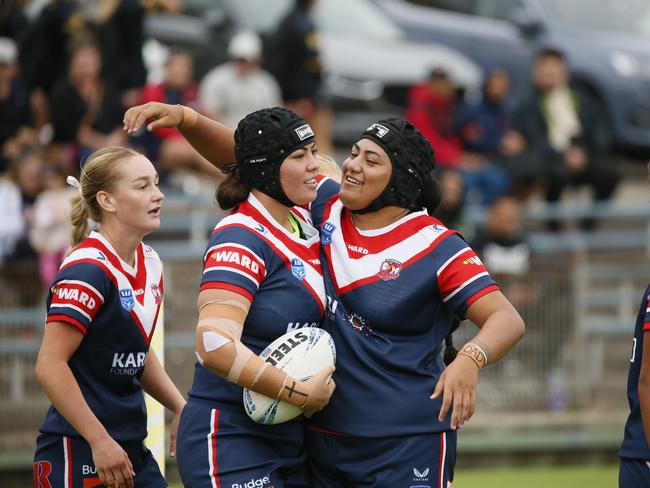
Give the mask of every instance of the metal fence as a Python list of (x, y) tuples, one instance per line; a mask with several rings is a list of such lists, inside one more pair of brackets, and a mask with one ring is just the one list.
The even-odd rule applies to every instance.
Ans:
[[(633, 259), (627, 268), (618, 261), (595, 264), (574, 252), (545, 253), (534, 256), (530, 272), (521, 277), (496, 277), (503, 291), (517, 307), (527, 323), (527, 336), (507, 358), (481, 372), (478, 396), (481, 411), (519, 412), (526, 411), (536, 412), (585, 411), (594, 407), (619, 408), (624, 405), (626, 378), (634, 318), (647, 273), (634, 266)], [(31, 450), (48, 402), (34, 378), (33, 369), (42, 331), (44, 312), (44, 292), (37, 283), (36, 271), (23, 268), (21, 281), (9, 276), (0, 278), (0, 433), (0, 453), (16, 449)], [(188, 390), (193, 375), (197, 293), (200, 274), (200, 255), (167, 261), (165, 275), (166, 368), (182, 392)], [(470, 324), (463, 324), (455, 336), (457, 346), (473, 336), (477, 330)]]

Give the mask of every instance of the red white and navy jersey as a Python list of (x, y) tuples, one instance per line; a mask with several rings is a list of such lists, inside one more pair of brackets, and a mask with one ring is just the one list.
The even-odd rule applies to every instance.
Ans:
[(433, 401), (429, 398), (443, 369), (441, 350), (455, 315), (463, 317), (469, 305), (486, 294), (498, 289), (478, 257), (457, 232), (450, 230), (423, 211), (413, 212), (385, 228), (363, 231), (354, 226), (349, 211), (335, 195), (336, 186), (324, 181), (319, 188), (319, 197), (311, 209), (323, 208), (322, 217), (313, 211), (315, 225), (320, 224), (324, 275), (328, 301), (325, 325), (337, 346), (336, 389), (328, 406), (310, 420), (313, 426), (335, 432), (368, 437), (382, 437), (428, 433), (449, 430), (449, 418), (444, 422), (437, 421), (442, 399)]
[[(221, 220), (212, 233), (205, 254), (201, 290), (212, 289), (228, 290), (240, 294), (252, 302), (243, 327), (242, 342), (256, 354), (261, 353), (266, 346), (280, 336), (293, 329), (320, 326), (325, 308), (325, 294), (319, 252), (319, 238), (317, 230), (306, 221), (307, 212), (298, 208), (291, 209), (306, 239), (297, 238), (277, 223), (255, 196), (251, 194), (246, 202), (242, 203), (237, 210)], [(242, 388), (216, 375), (197, 363), (190, 396), (220, 402), (235, 404), (242, 409)]]
[[(142, 243), (137, 246), (134, 269), (122, 261), (108, 241), (99, 233), (93, 232), (72, 251), (62, 264), (47, 299), (47, 322), (63, 322), (79, 329), (85, 336), (68, 363), (88, 405), (113, 438), (119, 441), (141, 440), (146, 437), (146, 412), (140, 381), (163, 297), (162, 263), (156, 252), (150, 247)], [(43, 433), (73, 436), (79, 435), (54, 406), (51, 405), (41, 429)]]
[(642, 360), (644, 352), (643, 347), (644, 334), (650, 332), (650, 285), (645, 290), (636, 321), (630, 367), (628, 378), (627, 391), (628, 400), (630, 407), (630, 413), (626, 423), (624, 438), (619, 453), (621, 457), (646, 460), (650, 460), (650, 449), (643, 429), (638, 391), (639, 380)]

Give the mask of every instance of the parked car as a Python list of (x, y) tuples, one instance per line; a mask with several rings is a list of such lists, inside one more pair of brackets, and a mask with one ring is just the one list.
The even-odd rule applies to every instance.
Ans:
[[(476, 92), (480, 87), (483, 72), (473, 60), (451, 48), (433, 43), (422, 44), (407, 40), (405, 33), (380, 9), (369, 0), (323, 0), (317, 3), (315, 20), (320, 32), (325, 82), (331, 96), (335, 117), (333, 131), (334, 141), (340, 144), (347, 144), (355, 140), (361, 130), (379, 117), (403, 113), (408, 87), (424, 80), (433, 68), (444, 68), (459, 87), (468, 92)], [(164, 44), (189, 47), (194, 53), (199, 77), (212, 67), (224, 61), (227, 41), (234, 32), (244, 29), (255, 30), (267, 39), (294, 0), (186, 0), (186, 12), (181, 15), (151, 15), (146, 22), (146, 33)]]
[(465, 54), (484, 67), (502, 66), (510, 72), (518, 88), (529, 86), (529, 72), (534, 53), (545, 47), (559, 48), (566, 56), (570, 65), (573, 83), (590, 94), (600, 106), (612, 139), (616, 145), (650, 151), (650, 2), (638, 0), (427, 0), (374, 0), (414, 41), (441, 43)]

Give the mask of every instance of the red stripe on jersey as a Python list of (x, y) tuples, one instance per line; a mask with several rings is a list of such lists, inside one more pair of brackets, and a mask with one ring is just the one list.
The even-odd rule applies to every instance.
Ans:
[(210, 476), (213, 488), (221, 488), (221, 485), (218, 471), (217, 452), (217, 435), (219, 428), (219, 410), (216, 409), (212, 410), (211, 429), (209, 443), (210, 456), (212, 463), (212, 468), (210, 472)]
[(50, 307), (63, 307), (71, 305), (79, 309), (89, 316), (91, 321), (99, 310), (103, 302), (103, 298), (93, 289), (89, 286), (82, 283), (66, 283), (64, 282), (55, 284), (52, 290), (52, 298)]
[(495, 291), (499, 291), (499, 289), (498, 285), (491, 285), (479, 291), (467, 300), (466, 302), (468, 306), (472, 304), (480, 298), (490, 293)]
[(442, 225), (436, 220), (427, 215), (424, 215), (410, 219), (398, 225), (387, 232), (372, 236), (363, 235), (357, 229), (352, 222), (350, 209), (344, 208), (341, 214), (341, 229), (344, 241), (348, 251), (348, 256), (353, 259), (362, 257), (367, 254), (376, 254), (405, 240), (422, 229), (433, 224)]
[(207, 282), (209, 283), (202, 284), (200, 288), (201, 291), (209, 289), (221, 289), (230, 291), (238, 294), (243, 296), (251, 302), (253, 301), (253, 295), (245, 289), (235, 285), (229, 283), (221, 282)]
[(642, 329), (642, 331), (650, 331), (650, 322), (644, 322)]
[(486, 268), (477, 256), (474, 251), (468, 248), (467, 250), (459, 255), (443, 269), (438, 278), (440, 295), (443, 300), (450, 294), (457, 290), (461, 285), (479, 274), (486, 272)]
[[(319, 244), (317, 241), (315, 245), (308, 249), (306, 247), (297, 245), (291, 247), (298, 247), (297, 252), (296, 252), (291, 248), (289, 249), (299, 256), (301, 260), (306, 261), (311, 265), (313, 269), (317, 271), (318, 275), (322, 277), (322, 268), (321, 264), (313, 264), (314, 260), (320, 263), (320, 257), (318, 252), (319, 248)], [(272, 241), (267, 238), (263, 235), (257, 235), (262, 239), (274, 250), (277, 256), (281, 258), (286, 267), (291, 271), (291, 266), (290, 259), (274, 245)], [(320, 313), (324, 313), (324, 306), (319, 296), (309, 284), (306, 279), (300, 281), (314, 297), (319, 306)], [(218, 230), (221, 230), (232, 227), (238, 227), (250, 230), (249, 228), (241, 224), (230, 224), (219, 228)], [(305, 258), (305, 254), (309, 255), (309, 259)], [(283, 244), (287, 245), (286, 241), (282, 240)]]
[[(129, 311), (129, 313), (135, 322), (144, 338), (149, 345), (152, 337), (156, 327), (157, 318), (159, 314), (162, 303), (162, 300), (156, 304), (156, 310), (149, 334), (147, 334), (146, 330), (142, 324), (134, 308)], [(162, 289), (163, 282), (162, 280), (162, 274), (158, 286)]]
[(46, 323), (58, 322), (62, 322), (67, 323), (81, 330), (81, 332), (85, 335), (87, 331), (86, 326), (77, 320), (69, 316), (60, 314), (51, 314), (46, 317)]
[(210, 268), (217, 266), (228, 268), (239, 271), (248, 276), (259, 286), (266, 274), (265, 264), (251, 251), (242, 247), (226, 244), (214, 246), (216, 247), (209, 252), (204, 264), (204, 273)]

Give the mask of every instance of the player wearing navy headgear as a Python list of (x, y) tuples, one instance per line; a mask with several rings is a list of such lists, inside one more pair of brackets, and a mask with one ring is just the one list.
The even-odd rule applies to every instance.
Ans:
[[(36, 375), (52, 403), (41, 428), (34, 459), (34, 483), (37, 488), (92, 486), (127, 487), (167, 487), (166, 482), (150, 452), (144, 445), (147, 424), (143, 389), (176, 414), (172, 428), (171, 449), (174, 454), (177, 419), (185, 401), (163, 369), (153, 350), (149, 348), (163, 296), (162, 263), (153, 249), (142, 243), (142, 238), (160, 226), (159, 218), (163, 195), (158, 188), (158, 176), (152, 164), (142, 154), (120, 147), (108, 147), (92, 154), (82, 168), (80, 182), (70, 176), (69, 181), (80, 190), (74, 198), (72, 214), (74, 247), (64, 261), (48, 295), (46, 327), (36, 366)], [(99, 224), (99, 230), (87, 236), (89, 217)]]
[(627, 394), (630, 407), (630, 413), (626, 423), (624, 437), (619, 453), (620, 460), (619, 483), (620, 488), (645, 488), (650, 487), (650, 449), (648, 439), (650, 439), (650, 352), (650, 332), (650, 285), (644, 292), (637, 318), (635, 327), (628, 379)]
[(203, 261), (196, 346), (198, 359), (187, 405), (182, 415), (178, 435), (178, 466), (183, 483), (194, 488), (259, 486), (290, 487), (310, 487), (305, 457), (305, 439), (303, 421), (292, 421), (277, 425), (258, 425), (246, 415), (242, 401), (242, 387), (297, 405), (310, 415), (326, 406), (335, 384), (325, 382), (335, 368), (330, 367), (305, 382), (298, 381), (257, 356), (269, 343), (294, 328), (320, 326), (325, 306), (325, 294), (320, 261), (318, 231), (307, 222), (308, 212), (295, 206), (308, 203), (316, 197), (318, 163), (315, 158), (315, 136), (305, 121), (287, 109), (273, 108), (256, 111), (242, 119), (235, 133), (236, 162), (227, 167), (228, 177), (218, 190), (217, 199), (222, 208), (232, 210), (216, 227), (211, 236)]
[[(328, 179), (320, 180), (317, 200), (310, 207), (313, 222), (321, 231), (327, 299), (327, 317), (337, 349), (337, 391), (328, 407), (312, 418), (313, 430), (308, 448), (313, 487), (422, 485), (445, 487), (452, 479), (455, 460), (455, 432), (473, 413), (479, 368), (504, 356), (524, 334), (524, 322), (491, 279), (480, 260), (459, 235), (420, 210), (424, 205), (431, 213), (440, 190), (430, 176), (434, 163), (432, 147), (413, 125), (402, 119), (389, 119), (372, 125), (355, 145), (343, 166), (343, 182), (339, 199), (339, 185)], [(222, 161), (227, 153), (228, 131), (198, 115), (200, 122), (195, 130), (182, 131), (192, 145), (211, 161)], [(468, 317), (482, 329), (475, 338), (463, 346), (457, 358), (444, 370), (440, 356), (443, 342), (454, 322), (454, 315)], [(127, 130), (137, 129), (145, 116), (155, 118), (154, 124), (172, 124), (179, 119), (177, 107), (135, 107), (127, 124)]]

